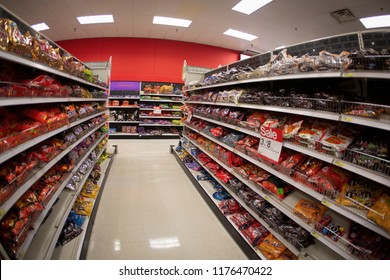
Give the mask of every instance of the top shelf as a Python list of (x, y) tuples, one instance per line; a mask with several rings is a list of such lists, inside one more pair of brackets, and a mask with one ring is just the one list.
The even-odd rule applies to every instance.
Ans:
[(264, 82), (282, 80), (304, 79), (325, 78), (371, 78), (390, 79), (390, 71), (352, 71), (342, 72), (338, 71), (336, 72), (317, 72), (307, 73), (291, 74), (275, 76), (249, 79), (241, 80), (237, 80), (221, 83), (214, 84), (200, 87), (188, 89), (185, 91), (191, 91), (222, 87), (232, 86), (244, 84)]
[(157, 93), (159, 94), (151, 93), (145, 93), (141, 91), (140, 96), (157, 96), (172, 97), (182, 97), (183, 95), (174, 94), (170, 93), (172, 94)]
[(49, 73), (69, 79), (88, 86), (103, 90), (107, 90), (107, 88), (92, 83), (80, 78), (61, 71), (50, 67), (40, 63), (34, 62), (28, 59), (0, 50), (0, 59), (1, 59), (17, 63), (26, 66), (41, 70)]

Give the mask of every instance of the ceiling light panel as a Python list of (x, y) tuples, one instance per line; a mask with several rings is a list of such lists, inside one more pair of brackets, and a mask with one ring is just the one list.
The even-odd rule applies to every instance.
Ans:
[(365, 27), (366, 29), (372, 28), (389, 27), (390, 25), (390, 15), (383, 15), (381, 16), (376, 16), (372, 17), (360, 18), (360, 20)]
[(39, 32), (39, 31), (48, 30), (49, 28), (50, 27), (45, 24), (47, 23), (38, 23), (40, 24), (35, 24), (31, 26), (33, 29)]
[(229, 29), (222, 34), (226, 35), (242, 39), (249, 41), (251, 41), (259, 37), (256, 36), (248, 33), (247, 33), (239, 31), (233, 29)]
[(77, 21), (78, 20), (80, 24), (88, 24), (107, 23), (112, 23), (114, 22), (113, 15), (95, 15), (93, 16), (87, 16), (77, 17)]
[(249, 15), (273, 1), (274, 0), (242, 0), (236, 5), (231, 9), (233, 10)]
[(153, 20), (153, 24), (167, 25), (172, 26), (185, 27), (187, 27), (193, 22), (190, 20), (175, 18), (165, 17), (159, 16), (154, 16)]

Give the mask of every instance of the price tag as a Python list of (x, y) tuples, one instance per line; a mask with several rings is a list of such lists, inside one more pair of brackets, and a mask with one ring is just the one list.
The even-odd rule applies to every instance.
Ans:
[(312, 236), (313, 236), (318, 239), (320, 239), (320, 237), (318, 233), (314, 231), (311, 232)]
[(341, 167), (344, 167), (345, 163), (344, 165), (344, 162), (337, 160), (335, 160), (334, 163), (335, 164)]
[(343, 73), (342, 76), (345, 77), (354, 77), (354, 74), (352, 73)]
[(5, 210), (3, 207), (0, 211), (0, 217), (3, 217), (5, 214)]
[(331, 203), (325, 199), (324, 199), (320, 202), (323, 202), (321, 203), (328, 207), (331, 207)]
[(162, 111), (160, 106), (154, 106), (153, 110), (153, 114), (160, 115)]
[(282, 129), (266, 127), (262, 126), (261, 125), (260, 130), (259, 145), (258, 152), (262, 155), (278, 163), (281, 152), (283, 143), (282, 144), (283, 138), (283, 134)]
[(265, 200), (270, 201), (270, 200), (269, 196), (265, 196), (265, 198), (264, 196)]
[(342, 121), (347, 122), (353, 122), (353, 118), (352, 117), (348, 117), (344, 116), (342, 117)]

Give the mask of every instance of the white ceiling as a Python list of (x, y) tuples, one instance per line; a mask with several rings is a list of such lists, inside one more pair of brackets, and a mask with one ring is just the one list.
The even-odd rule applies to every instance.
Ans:
[[(260, 52), (268, 51), (282, 45), (290, 45), (322, 37), (364, 30), (364, 26), (358, 21), (354, 21), (340, 24), (330, 15), (331, 11), (347, 8), (358, 18), (377, 15), (390, 14), (390, 0), (384, 0), (275, 0), (263, 8), (248, 16), (231, 10), (240, 0), (0, 0), (1, 4), (30, 25), (42, 22), (47, 24), (51, 29), (41, 32), (54, 41), (83, 38), (104, 37), (132, 37), (155, 38), (184, 41), (217, 46), (240, 51), (251, 49)], [(187, 28), (153, 25), (152, 20), (154, 15), (182, 18), (192, 20), (192, 24)], [(75, 17), (99, 14), (113, 14), (115, 23), (80, 25)], [(231, 28), (256, 35), (258, 39), (250, 42), (221, 34), (229, 28)]]

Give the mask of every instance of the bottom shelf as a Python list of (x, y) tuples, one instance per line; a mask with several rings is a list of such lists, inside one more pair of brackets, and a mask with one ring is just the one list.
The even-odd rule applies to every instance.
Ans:
[(109, 139), (179, 139), (181, 135), (177, 134), (166, 134), (158, 135), (140, 134), (120, 133), (115, 133), (113, 134), (109, 134)]
[[(82, 233), (77, 237), (72, 240), (63, 246), (59, 246), (55, 248), (51, 260), (76, 260), (80, 259), (84, 242), (88, 232), (88, 227), (90, 226), (90, 222), (94, 220), (92, 216), (90, 217), (86, 217), (82, 227)], [(97, 184), (100, 186), (99, 195), (103, 192), (105, 178), (107, 175), (107, 171), (113, 159), (111, 155), (109, 158), (104, 161), (100, 164), (101, 168), (101, 173), (102, 175)], [(94, 204), (93, 205), (93, 211), (96, 211), (98, 204), (98, 200), (93, 200)]]
[(218, 205), (219, 201), (213, 198), (213, 188), (212, 184), (208, 181), (199, 181), (195, 178), (202, 173), (194, 171), (188, 169), (180, 159), (178, 154), (173, 146), (171, 146), (172, 152), (182, 168), (186, 173), (206, 202), (219, 220), (222, 224), (239, 246), (249, 259), (256, 260), (262, 259), (266, 259), (259, 250), (251, 246), (242, 234), (230, 219), (226, 216), (219, 210)]

